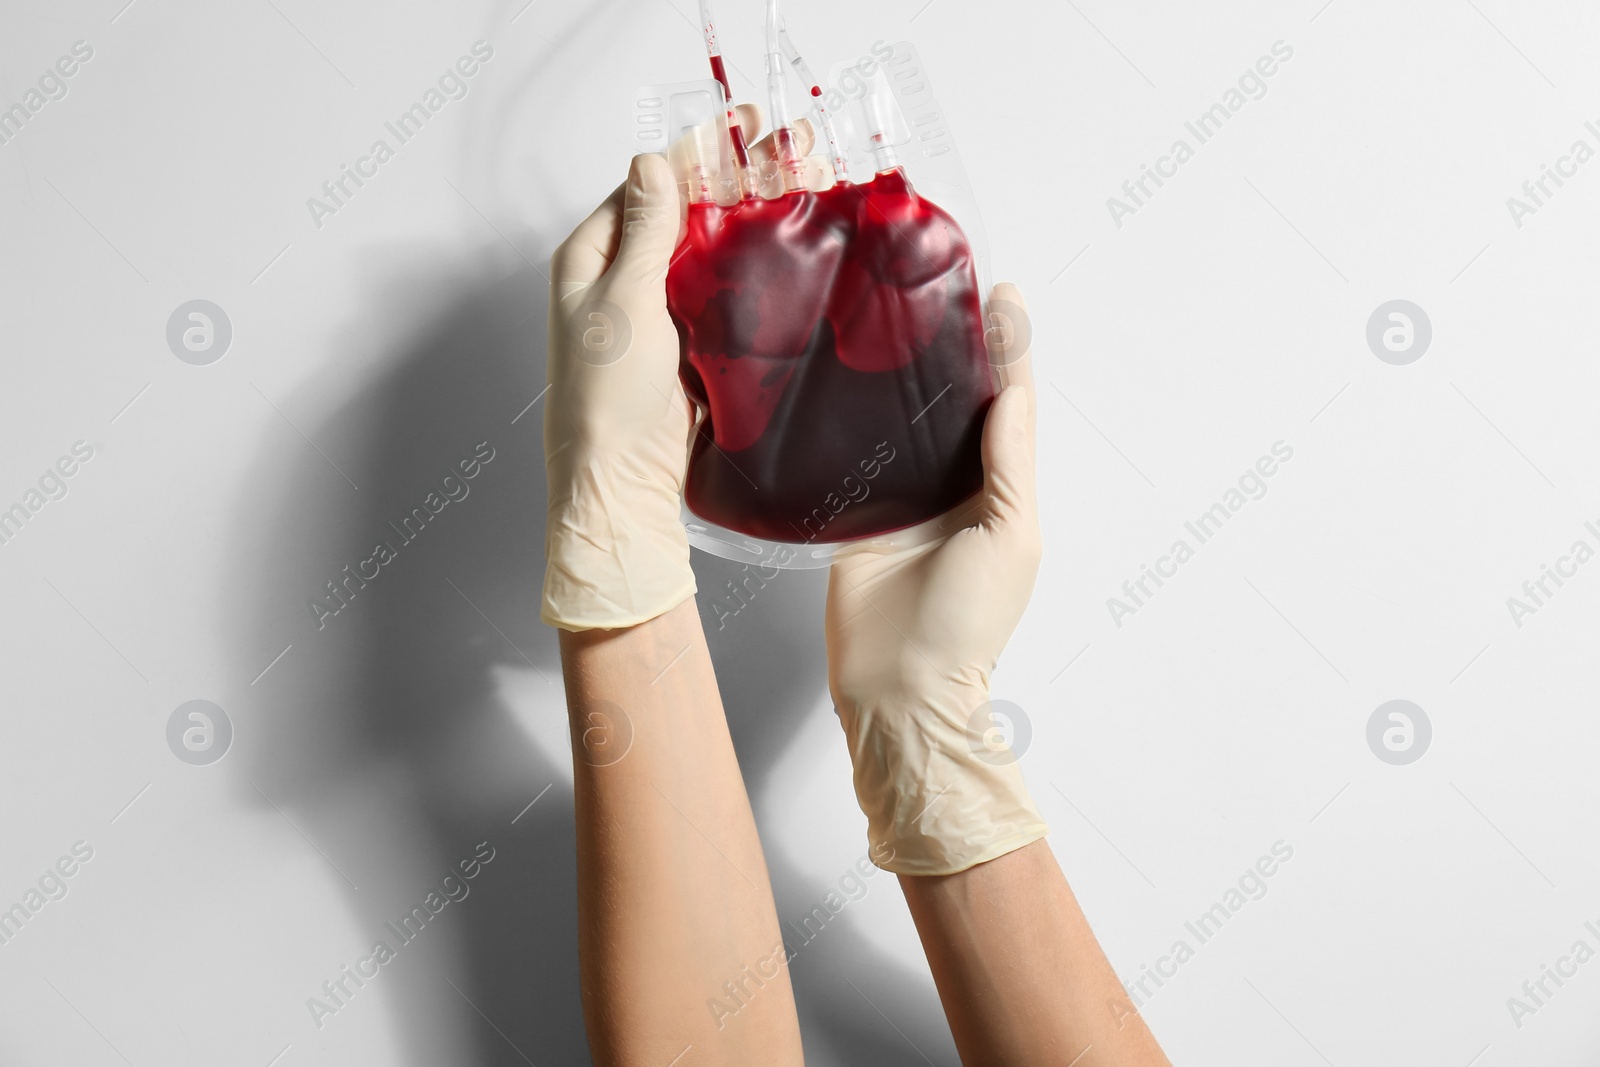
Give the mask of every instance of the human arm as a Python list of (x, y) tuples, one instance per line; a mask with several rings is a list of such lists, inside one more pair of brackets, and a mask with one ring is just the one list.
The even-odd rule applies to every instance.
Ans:
[(694, 581), (678, 507), (693, 419), (678, 380), (678, 338), (665, 307), (664, 279), (680, 225), (678, 191), (664, 159), (636, 157), (628, 181), (575, 230), (553, 257), (545, 444), (549, 500), (542, 618), (558, 628), (573, 744), (578, 867), (580, 973), (586, 1027), (596, 1064), (646, 1067), (767, 1064), (795, 1067), (802, 1062), (799, 1029), (769, 879), (693, 599)]
[(765, 860), (725, 719), (700, 620), (692, 598), (647, 622), (621, 629), (560, 633), (572, 735), (578, 850), (578, 918), (582, 997), (592, 1053), (597, 1065), (766, 1065), (800, 1067), (801, 1036)]
[[(895, 857), (882, 865), (898, 873), (964, 1064), (987, 1067), (1054, 1065), (1081, 1067), (1154, 1067), (1168, 1063), (1142, 1020), (1111, 1010), (1124, 994), (1043, 837), (1047, 830), (1008, 751), (996, 752), (983, 742), (990, 673), (1029, 601), (1041, 551), (1035, 490), (1034, 397), (1030, 355), (1016, 330), (992, 338), (991, 355), (1003, 387), (987, 414), (982, 441), (985, 484), (977, 499), (946, 520), (947, 538), (902, 537), (905, 546), (852, 545), (837, 553), (830, 580), (827, 629), (831, 687), (851, 751), (858, 799), (868, 817), (870, 842)], [(1024, 315), (1021, 292), (1006, 284), (996, 288), (990, 304)]]

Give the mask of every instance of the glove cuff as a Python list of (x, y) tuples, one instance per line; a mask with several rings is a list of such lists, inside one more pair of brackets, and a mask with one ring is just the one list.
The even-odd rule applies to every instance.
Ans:
[(588, 457), (573, 462), (573, 468), (552, 479), (546, 530), (546, 564), (540, 618), (547, 624), (569, 630), (612, 629), (637, 625), (671, 610), (697, 592), (677, 492), (665, 487), (657, 472), (631, 469), (626, 457)]
[(1048, 827), (1032, 800), (1011, 749), (994, 746), (986, 733), (990, 720), (977, 714), (989, 700), (986, 690), (953, 684), (933, 695), (897, 695), (838, 707), (851, 752), (858, 801), (868, 819), (869, 853), (879, 867), (901, 875), (950, 875), (1007, 853), (1046, 836)]

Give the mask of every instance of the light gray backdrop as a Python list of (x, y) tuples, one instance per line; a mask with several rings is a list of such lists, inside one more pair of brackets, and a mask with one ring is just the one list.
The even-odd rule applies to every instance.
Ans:
[[(0, 1059), (9, 1064), (577, 1064), (585, 1061), (576, 985), (570, 769), (553, 634), (536, 621), (544, 495), (540, 443), (546, 260), (557, 242), (624, 174), (634, 87), (703, 76), (704, 60), (688, 0), (316, 4), (305, 0), (7, 0), (0, 8), (0, 106), (21, 105), (0, 132), (0, 485), (3, 628), (0, 908), (15, 905), (0, 948)], [(1019, 282), (1033, 303), (1046, 557), (1032, 606), (995, 677), (1058, 853), (1116, 968), (1179, 1064), (1591, 1066), (1600, 1054), (1600, 877), (1594, 850), (1600, 496), (1595, 323), (1600, 160), (1600, 13), (1576, 0), (1157, 4), (790, 1), (788, 20), (820, 71), (886, 40), (913, 39), (927, 62), (984, 210), (995, 276)], [(874, 878), (809, 942), (797, 930), (867, 847), (823, 673), (821, 574), (785, 574), (711, 636), (791, 946), (810, 1063), (956, 1063), (911, 924), (890, 877)], [(308, 605), (481, 444), (493, 457), (419, 536), (320, 628)], [(394, 959), (335, 1003), (322, 992), (474, 851), (493, 857)], [(760, 4), (721, 3), (736, 94), (761, 100)], [(385, 129), (481, 40), (492, 52), (404, 145)], [(346, 165), (368, 170), (330, 214), (306, 206)], [(702, 589), (720, 590), (731, 568), (699, 558)], [(1219, 503), (1224, 516), (1203, 540), (1185, 526)], [(1204, 141), (1185, 125), (1221, 104)], [(380, 137), (394, 158), (360, 164)]]

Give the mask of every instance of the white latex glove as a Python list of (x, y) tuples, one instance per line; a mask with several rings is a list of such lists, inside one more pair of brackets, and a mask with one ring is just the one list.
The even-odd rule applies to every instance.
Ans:
[[(992, 749), (987, 716), (973, 717), (989, 702), (989, 674), (1026, 608), (1034, 583), (1041, 551), (1035, 495), (1034, 388), (1023, 326), (991, 353), (1003, 385), (986, 418), (982, 439), (985, 487), (973, 501), (938, 521), (956, 532), (941, 540), (894, 547), (921, 538), (895, 535), (888, 544), (861, 542), (840, 548), (834, 555), (825, 616), (830, 688), (849, 745), (858, 800), (868, 818), (871, 855), (890, 855), (881, 867), (904, 875), (952, 874), (1023, 846), (1049, 832), (1008, 752)], [(1001, 283), (991, 293), (991, 308), (1025, 309), (1016, 287)]]
[(549, 389), (544, 430), (548, 499), (545, 576), (541, 612), (542, 621), (571, 631), (641, 624), (675, 607), (697, 591), (679, 508), (693, 421), (679, 378), (679, 336), (666, 308), (665, 279), (680, 230), (681, 200), (671, 169), (661, 155), (641, 155), (634, 158), (628, 180), (567, 238), (552, 257), (548, 360)]
[[(570, 630), (635, 626), (670, 610), (697, 592), (679, 505), (695, 421), (678, 376), (680, 340), (666, 307), (665, 278), (683, 227), (687, 198), (665, 157), (649, 154), (634, 157), (628, 180), (575, 229), (552, 256), (548, 359), (549, 388), (544, 429), (548, 501), (546, 568), (541, 611), (543, 622)], [(752, 136), (761, 128), (761, 111), (752, 105), (739, 106), (740, 125)], [(759, 164), (769, 164), (774, 149), (770, 135), (751, 146), (751, 158)], [(800, 152), (808, 153), (815, 135), (806, 119), (795, 124)]]

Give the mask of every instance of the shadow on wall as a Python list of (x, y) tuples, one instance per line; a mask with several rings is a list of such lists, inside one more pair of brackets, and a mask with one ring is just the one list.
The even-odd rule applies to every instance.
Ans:
[[(545, 509), (542, 430), (544, 383), (547, 284), (539, 273), (561, 235), (513, 231), (505, 239), (532, 261), (506, 276), (506, 246), (498, 236), (471, 252), (414, 247), (380, 250), (365, 275), (387, 280), (347, 317), (350, 336), (392, 338), (350, 346), (365, 368), (333, 366), (281, 405), (340, 470), (293, 434), (272, 435), (237, 505), (239, 550), (255, 562), (239, 646), (245, 678), (291, 642), (293, 647), (240, 701), (238, 783), (246, 803), (277, 806), (327, 859), (329, 883), (343, 888), (349, 940), (303, 961), (304, 987), (283, 991), (296, 1008), (386, 940), (396, 958), (322, 1015), (320, 1032), (305, 1006), (296, 1040), (337, 1042), (337, 1029), (387, 1032), (406, 1064), (588, 1064), (579, 1000), (572, 792), (555, 632), (538, 622)], [(700, 603), (737, 750), (754, 798), (808, 715), (829, 715), (821, 626), (824, 574), (786, 574), (721, 630), (705, 596)], [(926, 970), (906, 971), (861, 940), (856, 918), (844, 912), (791, 965), (810, 1063), (917, 1067), (958, 1061)], [(560, 73), (538, 63), (500, 111), (479, 115), (460, 152), (490, 184), (513, 182), (479, 203), (525, 203), (542, 178), (518, 164), (525, 109), (542, 107), (536, 85)], [(769, 838), (767, 851), (780, 917), (792, 950), (801, 946), (797, 923), (830, 888), (794, 866), (789, 848)], [(484, 841), (494, 857), (406, 944), (392, 931), (458, 861), (472, 859)], [(721, 591), (739, 568), (696, 552), (700, 589)], [(570, 33), (602, 33), (619, 5), (598, 4)], [(416, 507), (429, 515), (419, 534), (396, 532)], [(352, 397), (316, 422), (323, 395)], [(320, 596), (334, 613), (320, 618), (308, 604)], [(373, 554), (380, 540), (394, 547), (387, 563)]]
[[(263, 456), (240, 509), (242, 548), (261, 562), (247, 647), (253, 656), (295, 646), (252, 690), (241, 727), (246, 799), (276, 804), (330, 861), (330, 878), (345, 889), (353, 941), (307, 963), (305, 988), (285, 993), (297, 1004), (384, 939), (397, 953), (370, 983), (395, 1010), (387, 1023), (412, 1064), (588, 1063), (578, 992), (574, 842), (568, 756), (539, 740), (566, 736), (555, 633), (538, 622), (545, 492), (541, 444), (543, 400), (523, 410), (544, 386), (545, 281), (527, 267), (505, 278), (503, 251), (486, 247), (475, 262), (447, 264), (428, 254), (386, 255), (385, 262), (431, 266), (373, 299), (371, 313), (427, 308), (355, 399), (306, 431), (351, 480), (294, 437), (271, 439), (288, 453)], [(736, 745), (751, 793), (757, 796), (807, 714), (828, 714), (821, 623), (824, 574), (785, 574), (724, 629), (703, 609)], [(844, 915), (792, 964), (811, 1062), (917, 1064), (957, 1062), (927, 974), (902, 973), (854, 935)], [(403, 945), (384, 923), (398, 924), (454, 864), (486, 841), (495, 858), (411, 942)], [(767, 851), (786, 939), (800, 947), (795, 924), (827, 890), (791, 866), (779, 841)], [(320, 1017), (325, 1031), (379, 1006), (364, 986)], [(734, 578), (735, 565), (695, 553), (698, 584), (709, 593)], [(320, 384), (312, 382), (286, 409), (311, 409)], [(394, 547), (388, 563), (373, 555), (380, 540)], [(429, 519), (396, 532), (418, 507)]]
[[(847, 1067), (865, 1063), (894, 1067), (956, 1066), (960, 1063), (927, 968), (911, 971), (863, 941), (859, 919), (846, 912), (822, 926), (805, 922), (831, 885), (801, 871), (791, 858), (793, 852), (764, 831), (763, 839), (782, 935), (793, 959), (790, 964), (808, 1064)], [(827, 698), (826, 657), (822, 626), (827, 571), (784, 572), (752, 598), (750, 605), (720, 628), (714, 605), (719, 593), (732, 604), (728, 583), (741, 581), (744, 567), (697, 552), (694, 556), (701, 615), (742, 771), (760, 822), (763, 802), (783, 804), (766, 796), (765, 784), (809, 714), (836, 719)], [(871, 892), (899, 894), (893, 875), (880, 871), (873, 877)], [(860, 826), (849, 827), (864, 854), (867, 844)], [(834, 720), (833, 729), (843, 746), (843, 734)]]
[[(535, 745), (499, 696), (496, 667), (520, 668), (543, 690), (534, 714), (564, 718), (554, 634), (537, 621), (544, 499), (538, 406), (510, 422), (542, 387), (546, 288), (531, 268), (490, 281), (499, 250), (484, 250), (478, 263), (449, 263), (413, 251), (387, 258), (389, 266), (428, 264), (427, 274), (392, 286), (365, 309), (374, 316), (432, 304), (353, 400), (319, 425), (300, 424), (359, 490), (294, 436), (270, 438), (291, 454), (263, 457), (242, 507), (241, 536), (261, 563), (249, 649), (294, 647), (251, 691), (255, 704), (242, 728), (247, 800), (271, 798), (341, 873), (353, 940), (343, 949), (307, 962), (305, 989), (287, 993), (297, 1004), (383, 939), (397, 954), (371, 981), (320, 1021), (325, 1034), (385, 1001), (394, 1009), (388, 1024), (411, 1064), (524, 1062), (486, 1018), (536, 1063), (586, 1063), (576, 980), (575, 885), (569, 775)], [(392, 931), (458, 861), (471, 858), (485, 840), (494, 857), (407, 945)], [(306, 410), (320, 385), (313, 381), (285, 410)], [(393, 559), (368, 563), (380, 541), (394, 547)], [(418, 507), (428, 519), (396, 532)], [(317, 618), (313, 598), (338, 612)], [(344, 607), (327, 589), (332, 580), (348, 600)]]

